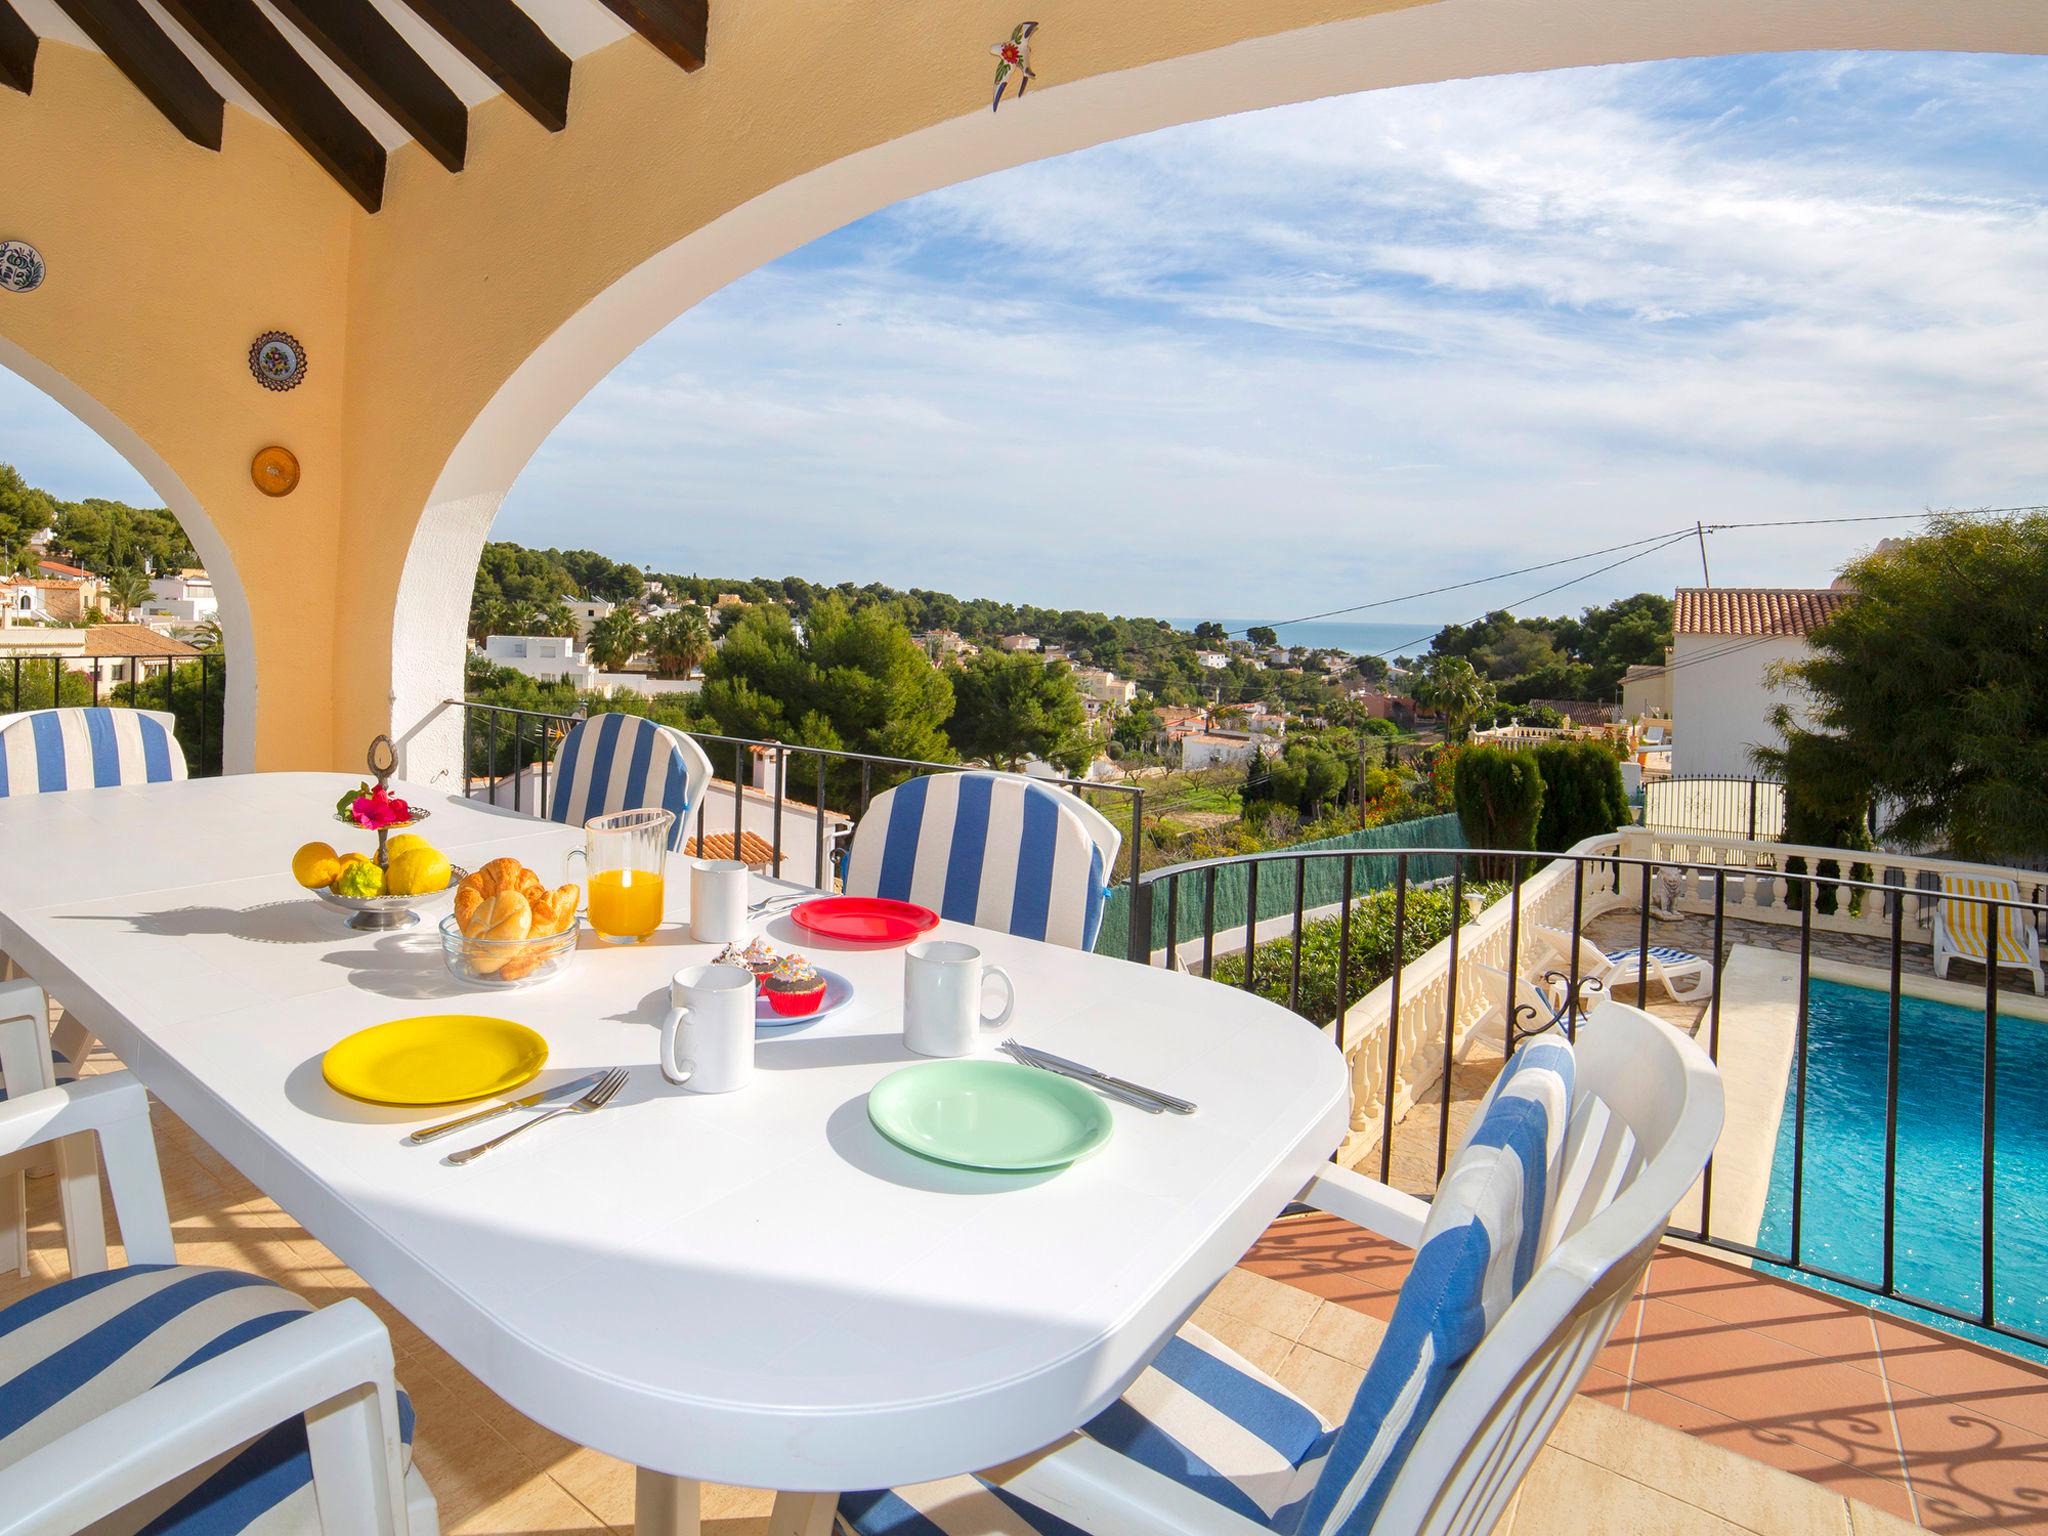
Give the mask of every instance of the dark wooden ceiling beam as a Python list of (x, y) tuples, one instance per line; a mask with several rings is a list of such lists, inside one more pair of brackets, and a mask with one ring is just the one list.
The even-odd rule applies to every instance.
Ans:
[(221, 148), (224, 101), (175, 43), (136, 0), (56, 0), (62, 9), (115, 65), (178, 130), (195, 143), (217, 152)]
[(407, 0), (407, 4), (470, 62), (551, 132), (566, 127), (571, 62), (513, 0)]
[(607, 7), (685, 71), (693, 71), (703, 66), (708, 26), (708, 0), (603, 0)]
[(163, 0), (166, 9), (322, 167), (371, 213), (381, 205), (385, 161), (384, 148), (252, 0)]
[(32, 89), (33, 71), (39, 40), (36, 33), (4, 0), (0, 0), (0, 83), (25, 93)]
[(461, 171), (466, 147), (467, 112), (460, 99), (368, 0), (272, 0), (278, 10), (449, 171)]

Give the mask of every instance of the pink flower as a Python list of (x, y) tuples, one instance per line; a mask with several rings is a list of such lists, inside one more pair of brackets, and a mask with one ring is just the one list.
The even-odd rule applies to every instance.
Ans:
[(407, 823), (412, 819), (412, 812), (408, 803), (401, 799), (391, 796), (386, 788), (380, 785), (367, 794), (356, 797), (351, 807), (351, 815), (358, 826), (368, 830), (377, 830)]

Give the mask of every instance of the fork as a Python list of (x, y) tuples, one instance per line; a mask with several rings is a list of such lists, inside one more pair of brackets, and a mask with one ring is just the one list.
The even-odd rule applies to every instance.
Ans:
[(610, 1071), (582, 1097), (564, 1106), (532, 1119), (486, 1142), (451, 1154), (447, 1160), (450, 1164), (460, 1166), (534, 1128), (560, 1116), (593, 1112), (605, 1106), (629, 1078), (628, 1070), (616, 1067)]

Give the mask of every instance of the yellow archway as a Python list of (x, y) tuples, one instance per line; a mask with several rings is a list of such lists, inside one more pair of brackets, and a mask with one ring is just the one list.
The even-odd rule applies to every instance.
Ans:
[[(1068, 0), (1037, 7), (1039, 85), (996, 115), (987, 109), (989, 11), (971, 0), (889, 0), (860, 8), (714, 0), (705, 68), (687, 76), (634, 36), (609, 43), (575, 61), (568, 129), (551, 135), (501, 95), (470, 110), (468, 165), (451, 175), (414, 144), (392, 152), (381, 213), (367, 215), (269, 123), (231, 110), (221, 154), (186, 144), (93, 52), (46, 41), (32, 98), (0, 91), (0, 134), (12, 148), (6, 231), (43, 248), (52, 276), (34, 295), (0, 295), (0, 335), (60, 372), (177, 472), (242, 574), (257, 665), (250, 749), (233, 757), (261, 768), (346, 765), (378, 729), (410, 737), (413, 777), (453, 769), (454, 728), (425, 722), (460, 685), (460, 639), (477, 550), (507, 487), (550, 428), (622, 357), (706, 294), (822, 232), (924, 190), (1165, 125), (1334, 94), (1464, 76), (1674, 57), (1804, 48), (2048, 52), (2048, 15), (2032, 0), (1809, 0), (1555, 0), (1266, 0), (1253, 4)], [(308, 383), (286, 395), (256, 389), (242, 359), (252, 336), (274, 326), (300, 335), (313, 359)], [(248, 456), (275, 440), (300, 454), (306, 480), (289, 500), (269, 503), (248, 484)]]

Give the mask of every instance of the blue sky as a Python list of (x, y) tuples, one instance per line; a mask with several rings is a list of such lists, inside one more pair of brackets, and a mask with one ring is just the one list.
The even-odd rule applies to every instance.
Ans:
[[(657, 568), (886, 582), (1127, 613), (1304, 613), (1370, 601), (1594, 548), (1691, 522), (1839, 516), (2048, 500), (2048, 156), (2048, 61), (1948, 55), (1809, 55), (1672, 63), (1460, 82), (1320, 102), (1174, 129), (949, 188), (854, 224), (714, 295), (636, 353), (559, 427), (512, 491), (495, 532), (530, 543), (584, 543)], [(141, 494), (132, 473), (22, 384), (0, 379), (0, 455), (64, 494)], [(1844, 558), (1903, 524), (1721, 533), (1709, 541), (1716, 583), (1823, 584)], [(1541, 612), (1698, 578), (1697, 549), (1678, 545), (1544, 600)], [(1460, 618), (1573, 575), (1571, 570), (1364, 614), (1389, 619)]]

